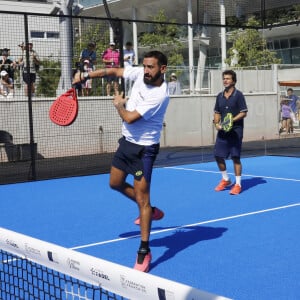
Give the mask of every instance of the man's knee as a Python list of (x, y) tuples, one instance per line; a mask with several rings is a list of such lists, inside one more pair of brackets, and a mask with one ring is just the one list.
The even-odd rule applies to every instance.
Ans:
[(217, 156), (215, 156), (215, 159), (217, 163), (224, 163), (225, 161), (225, 159), (221, 157)]
[(241, 164), (240, 157), (232, 157), (232, 162), (233, 160), (234, 164)]

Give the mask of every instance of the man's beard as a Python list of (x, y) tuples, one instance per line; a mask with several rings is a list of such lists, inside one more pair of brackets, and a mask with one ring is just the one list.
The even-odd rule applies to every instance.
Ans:
[(161, 71), (158, 71), (154, 77), (146, 78), (144, 74), (144, 83), (147, 84), (152, 85), (160, 78), (162, 74)]

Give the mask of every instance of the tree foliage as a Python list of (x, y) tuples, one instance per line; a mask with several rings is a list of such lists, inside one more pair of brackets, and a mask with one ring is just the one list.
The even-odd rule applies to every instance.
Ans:
[[(253, 66), (276, 64), (281, 63), (281, 60), (276, 57), (276, 53), (268, 49), (267, 48), (266, 41), (258, 30), (252, 29), (246, 28), (248, 29), (239, 29), (231, 32), (228, 41), (233, 43), (232, 47), (228, 51), (228, 57), (225, 61), (229, 66), (234, 58), (235, 60), (235, 50), (237, 51), (237, 55), (238, 63), (234, 66), (238, 67)], [(246, 24), (249, 26), (258, 26), (259, 24), (255, 18), (251, 17)]]
[(50, 59), (45, 59), (41, 61), (41, 66), (42, 66), (38, 72), (38, 75), (40, 79), (39, 83), (37, 86), (37, 92), (36, 90), (37, 95), (41, 96), (52, 97), (56, 95), (56, 89), (57, 89), (61, 73), (60, 64), (58, 61), (48, 60)]
[[(83, 23), (81, 35), (75, 36), (74, 47), (74, 64), (79, 61), (79, 57), (82, 50), (86, 48), (90, 42), (96, 43), (96, 48), (95, 50), (97, 54), (97, 65), (102, 64), (101, 55), (108, 46), (110, 41), (109, 38), (109, 32), (108, 25), (102, 22), (98, 23), (91, 22), (87, 24)], [(79, 19), (78, 22), (82, 22)]]
[[(183, 64), (183, 56), (181, 53), (183, 47), (178, 37), (179, 29), (177, 25), (171, 23), (175, 23), (177, 20), (173, 19), (168, 20), (165, 14), (164, 10), (160, 10), (157, 15), (149, 17), (155, 22), (159, 23), (154, 23), (154, 27), (152, 31), (144, 33), (140, 38), (139, 41), (142, 46), (149, 46), (150, 48), (154, 48), (162, 52), (167, 55), (168, 59), (168, 64), (175, 66)], [(163, 24), (167, 22), (169, 24)]]

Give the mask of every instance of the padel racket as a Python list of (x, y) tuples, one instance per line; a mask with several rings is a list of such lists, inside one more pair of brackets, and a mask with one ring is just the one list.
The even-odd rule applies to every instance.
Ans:
[(223, 122), (221, 123), (222, 129), (226, 132), (228, 132), (232, 129), (233, 125), (233, 118), (232, 113), (227, 113), (223, 120)]
[(75, 88), (71, 88), (66, 92), (59, 96), (53, 103), (50, 108), (49, 115), (51, 121), (56, 124), (62, 126), (68, 126), (72, 124), (76, 119), (78, 112), (78, 103), (77, 96)]

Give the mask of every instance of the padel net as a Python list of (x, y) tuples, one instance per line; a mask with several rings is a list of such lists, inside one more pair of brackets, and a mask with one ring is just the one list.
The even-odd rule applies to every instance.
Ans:
[(178, 299), (183, 300), (224, 300), (228, 298), (211, 294), (180, 283), (142, 272), (69, 249), (18, 233), (0, 227), (0, 296), (1, 300), (16, 299), (36, 300), (53, 299), (76, 299), (80, 300), (97, 299), (103, 299), (172, 300)]

